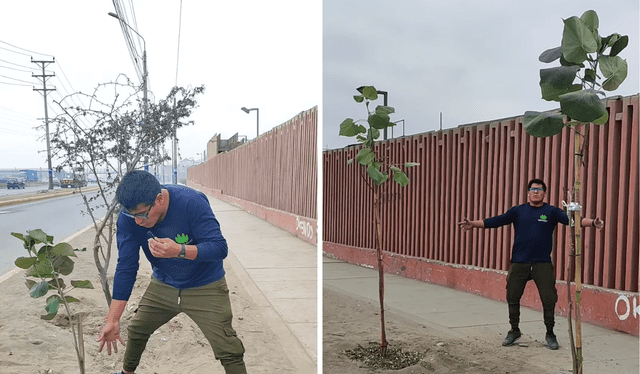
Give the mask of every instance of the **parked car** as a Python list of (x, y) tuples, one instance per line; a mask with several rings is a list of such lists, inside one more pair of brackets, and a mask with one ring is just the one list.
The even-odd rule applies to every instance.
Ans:
[(25, 185), (23, 181), (15, 178), (11, 179), (8, 179), (7, 184), (7, 189), (24, 189), (25, 187)]

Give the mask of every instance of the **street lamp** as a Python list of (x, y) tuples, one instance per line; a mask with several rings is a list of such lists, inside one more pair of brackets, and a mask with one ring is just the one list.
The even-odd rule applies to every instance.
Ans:
[[(402, 122), (403, 130), (402, 135), (404, 138), (405, 134), (405, 121), (406, 120), (403, 119), (393, 122), (392, 123), (396, 124), (400, 122)], [(392, 128), (392, 139), (393, 137), (393, 126)]]
[(248, 114), (252, 111), (255, 110), (257, 113), (257, 138), (259, 135), (259, 108), (251, 108), (249, 109), (245, 107), (242, 107), (241, 110)]
[(148, 78), (147, 63), (146, 44), (146, 40), (134, 29), (123, 20), (116, 14), (112, 12), (107, 13), (113, 17), (119, 20), (121, 24), (126, 26), (131, 30), (143, 40), (143, 94), (143, 100), (144, 104), (143, 109), (143, 123), (147, 126), (147, 116), (148, 102), (147, 98), (148, 94), (148, 83), (147, 85)]
[[(383, 95), (383, 104), (384, 106), (388, 106), (387, 102), (387, 98), (388, 92), (384, 91), (377, 90), (377, 94), (379, 94)], [(357, 88), (358, 89), (356, 90), (362, 94), (365, 86), (361, 86)], [(385, 128), (384, 131), (384, 140), (387, 140), (387, 128)]]

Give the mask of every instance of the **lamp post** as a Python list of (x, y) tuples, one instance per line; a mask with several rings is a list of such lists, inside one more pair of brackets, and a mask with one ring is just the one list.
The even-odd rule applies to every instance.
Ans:
[(143, 124), (147, 125), (147, 120), (148, 98), (147, 100), (148, 92), (148, 86), (147, 82), (148, 76), (147, 65), (146, 40), (134, 29), (123, 20), (116, 14), (112, 12), (107, 13), (113, 17), (119, 20), (122, 26), (124, 25), (131, 30), (143, 40), (143, 83), (142, 81), (143, 87)]
[(249, 109), (245, 107), (242, 107), (241, 110), (248, 114), (252, 111), (255, 110), (257, 113), (257, 138), (259, 135), (259, 108), (251, 108)]
[[(387, 91), (383, 91), (377, 90), (377, 94), (379, 94), (383, 95), (383, 104), (384, 106), (388, 106), (387, 100), (388, 98), (388, 93)], [(362, 94), (365, 86), (361, 86), (357, 88), (357, 91), (361, 93)], [(384, 131), (384, 140), (387, 140), (387, 128), (385, 128)]]

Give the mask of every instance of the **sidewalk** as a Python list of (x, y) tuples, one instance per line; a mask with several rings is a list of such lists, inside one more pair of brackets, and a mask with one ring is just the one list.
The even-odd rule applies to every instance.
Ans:
[(315, 373), (317, 366), (317, 253), (316, 247), (248, 213), (237, 207), (208, 195), (213, 210), (221, 226), (222, 232), (228, 242), (229, 254), (225, 262), (225, 267), (231, 267), (241, 280), (243, 286), (253, 299), (284, 347), (292, 363), (297, 366), (296, 373)]
[[(502, 349), (501, 342), (509, 328), (507, 307), (505, 303), (448, 288), (390, 274), (385, 274), (385, 309), (397, 314), (454, 337), (466, 339), (481, 339), (489, 341), (495, 340), (495, 349)], [(638, 337), (605, 329), (598, 326), (583, 323), (582, 328), (584, 361), (583, 366), (585, 373), (640, 373), (639, 356), (639, 341)], [(378, 271), (325, 257), (323, 257), (323, 287), (353, 297), (378, 302)], [(523, 333), (523, 340), (543, 339), (546, 331), (542, 319), (542, 313), (522, 307), (521, 312), (521, 329)], [(545, 349), (541, 360), (556, 359), (561, 362), (572, 362), (569, 348), (567, 318), (557, 316), (555, 331), (558, 336), (560, 347), (560, 351), (552, 352)]]

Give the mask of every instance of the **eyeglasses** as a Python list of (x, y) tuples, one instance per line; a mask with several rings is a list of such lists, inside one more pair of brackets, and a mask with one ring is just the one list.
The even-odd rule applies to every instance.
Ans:
[(529, 191), (532, 192), (544, 192), (544, 189), (542, 188), (538, 188), (532, 187), (534, 188), (530, 188)]
[(145, 220), (143, 219), (148, 219), (150, 210), (155, 204), (155, 199), (154, 201), (150, 207), (149, 207), (145, 213), (139, 213), (135, 214), (129, 213), (123, 206), (120, 211), (120, 212), (126, 216), (134, 219), (139, 218)]

